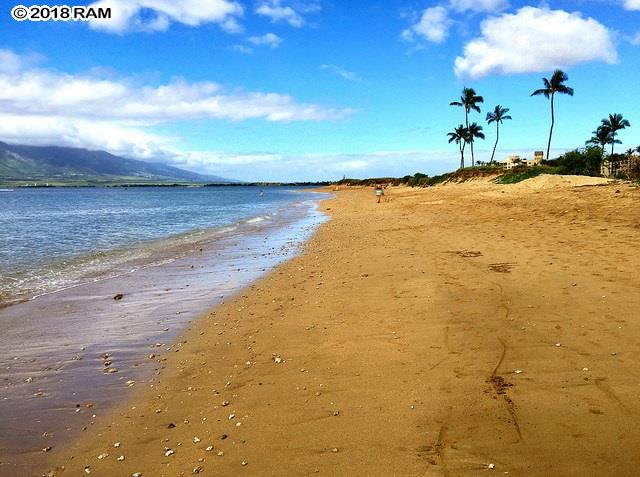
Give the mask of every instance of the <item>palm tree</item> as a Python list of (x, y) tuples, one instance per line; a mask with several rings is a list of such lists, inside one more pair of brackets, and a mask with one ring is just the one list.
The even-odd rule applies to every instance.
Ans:
[(483, 132), (483, 128), (474, 121), (467, 129), (468, 141), (471, 145), (472, 157), (472, 168), (475, 164), (473, 157), (473, 146), (475, 138), (485, 139), (485, 136)]
[(613, 114), (609, 114), (609, 117), (601, 120), (602, 124), (601, 127), (605, 127), (609, 129), (612, 137), (611, 146), (611, 155), (613, 155), (614, 147), (614, 143), (621, 143), (615, 138), (617, 131), (630, 127), (630, 124), (628, 120), (623, 118), (622, 114), (617, 113)]
[(556, 93), (565, 94), (573, 97), (574, 89), (567, 86), (563, 83), (568, 80), (567, 74), (556, 68), (550, 80), (543, 78), (544, 88), (534, 91), (531, 96), (543, 95), (548, 99), (550, 99), (551, 111), (551, 124), (548, 143), (546, 159), (549, 160), (549, 153), (555, 119), (554, 114), (554, 98)]
[(588, 145), (600, 146), (602, 155), (604, 156), (605, 145), (612, 143), (612, 137), (611, 130), (607, 127), (600, 125), (596, 130), (591, 133), (593, 134), (592, 138), (585, 143)]
[(510, 120), (513, 118), (507, 114), (509, 110), (508, 108), (504, 108), (500, 105), (496, 105), (493, 112), (487, 113), (486, 118), (488, 124), (495, 122), (496, 124), (496, 139), (492, 153), (491, 159), (489, 165), (493, 163), (496, 149), (499, 139), (499, 125), (505, 120)]
[[(463, 107), (465, 112), (465, 123), (467, 130), (469, 127), (469, 113), (472, 109), (479, 113), (481, 112), (480, 107), (477, 105), (484, 102), (483, 97), (476, 94), (475, 89), (464, 87), (459, 101), (450, 102), (450, 106), (454, 106)], [(474, 165), (475, 161), (473, 145), (473, 141), (471, 141), (472, 166)]]
[(446, 133), (449, 137), (449, 143), (455, 142), (459, 146), (459, 150), (461, 155), (461, 162), (460, 169), (464, 168), (464, 150), (469, 138), (468, 135), (468, 129), (464, 127), (461, 123), (459, 126), (455, 128), (453, 132)]

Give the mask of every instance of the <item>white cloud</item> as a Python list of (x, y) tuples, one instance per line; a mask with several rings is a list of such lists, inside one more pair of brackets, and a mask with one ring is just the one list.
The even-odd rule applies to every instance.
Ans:
[(509, 2), (506, 0), (450, 0), (450, 7), (457, 12), (468, 12), (466, 11), (478, 12), (497, 13), (509, 6)]
[(261, 36), (252, 36), (246, 40), (255, 45), (267, 45), (271, 47), (271, 48), (275, 48), (279, 46), (283, 41), (283, 39), (277, 35), (273, 33), (268, 33)]
[(282, 22), (287, 23), (292, 26), (298, 28), (302, 27), (306, 22), (304, 14), (318, 13), (321, 9), (320, 4), (314, 1), (306, 2), (288, 2), (291, 4), (284, 4), (282, 0), (262, 0), (256, 9), (256, 14), (268, 17), (273, 23)]
[(523, 7), (514, 14), (505, 14), (484, 20), (481, 25), (481, 36), (472, 40), (464, 46), (464, 55), (455, 59), (455, 73), (459, 76), (477, 78), (493, 74), (504, 74), (538, 72), (544, 72), (560, 67), (565, 67), (589, 61), (617, 62), (617, 55), (612, 32), (592, 18), (585, 18), (579, 13), (571, 13), (561, 10), (552, 10), (545, 8)]
[(441, 6), (436, 6), (425, 9), (422, 13), (419, 20), (413, 25), (403, 31), (402, 38), (408, 41), (412, 41), (419, 37), (423, 38), (431, 42), (437, 43), (441, 43), (447, 38), (449, 29), (452, 25), (452, 21), (449, 17), (447, 9)]
[(636, 46), (640, 45), (640, 32), (638, 32), (634, 35), (626, 38), (629, 43)]
[[(238, 90), (230, 90), (212, 82), (191, 83), (184, 80), (176, 80), (160, 86), (139, 85), (128, 79), (116, 80), (90, 76), (64, 74), (43, 69), (25, 69), (20, 71), (0, 72), (0, 112), (21, 115), (37, 115), (51, 117), (100, 118), (106, 120), (134, 121), (151, 123), (202, 118), (239, 120), (261, 118), (270, 121), (295, 121), (339, 119), (349, 115), (350, 111), (334, 109), (312, 104), (298, 103), (289, 95)], [(8, 57), (6, 50), (0, 50)]]
[(625, 9), (630, 10), (640, 10), (640, 0), (624, 0), (623, 4)]
[(104, 79), (99, 69), (92, 75), (71, 75), (31, 66), (20, 56), (8, 50), (0, 50), (0, 140), (14, 143), (63, 145), (105, 150), (134, 158), (152, 158), (175, 157), (178, 153), (172, 146), (177, 139), (156, 134), (150, 129), (153, 125), (198, 119), (219, 119), (236, 121), (248, 119), (261, 119), (272, 122), (343, 120), (352, 115), (354, 110), (329, 108), (314, 104), (300, 103), (288, 95), (237, 90), (230, 90), (212, 82), (191, 83), (184, 80), (177, 80), (158, 86), (141, 85), (130, 79)]
[(111, 19), (90, 20), (90, 28), (111, 33), (121, 34), (133, 31), (143, 31), (147, 32), (166, 31), (172, 22), (179, 23), (193, 27), (208, 23), (215, 23), (227, 32), (235, 33), (243, 30), (237, 19), (243, 15), (243, 8), (238, 2), (229, 0), (100, 0), (91, 4), (92, 7), (111, 8)]
[(340, 67), (335, 65), (327, 64), (323, 64), (319, 67), (322, 69), (334, 72), (336, 74), (346, 80), (355, 82), (360, 81), (360, 78), (353, 72)]
[(250, 47), (245, 45), (236, 44), (231, 46), (230, 49), (237, 52), (245, 54), (252, 54), (254, 49)]

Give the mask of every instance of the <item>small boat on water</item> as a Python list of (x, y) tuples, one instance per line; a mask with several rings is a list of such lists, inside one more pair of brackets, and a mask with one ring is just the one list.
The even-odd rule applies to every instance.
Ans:
[(0, 187), (0, 192), (11, 192), (14, 190), (12, 189), (1, 189)]

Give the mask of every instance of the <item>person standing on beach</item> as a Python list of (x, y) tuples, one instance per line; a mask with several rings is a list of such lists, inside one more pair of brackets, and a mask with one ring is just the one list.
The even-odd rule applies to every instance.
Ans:
[(381, 184), (376, 184), (375, 191), (377, 198), (377, 203), (379, 203), (381, 202), (381, 198), (384, 194), (384, 192)]

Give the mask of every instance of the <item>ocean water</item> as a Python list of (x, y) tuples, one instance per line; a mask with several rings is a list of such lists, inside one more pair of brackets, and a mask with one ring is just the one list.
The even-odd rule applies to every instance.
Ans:
[(125, 273), (142, 266), (153, 265), (158, 259), (171, 260), (186, 252), (185, 247), (209, 234), (222, 234), (232, 231), (244, 221), (255, 223), (272, 219), (294, 205), (314, 198), (316, 194), (283, 187), (265, 188), (263, 197), (257, 187), (146, 187), (142, 188), (23, 188), (8, 192), (0, 192), (0, 304), (10, 303), (85, 282)]

